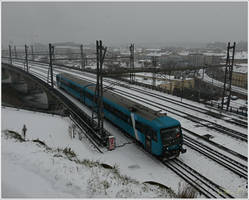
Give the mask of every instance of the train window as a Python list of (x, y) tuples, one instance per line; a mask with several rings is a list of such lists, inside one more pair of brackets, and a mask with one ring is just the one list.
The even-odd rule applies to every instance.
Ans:
[(152, 128), (147, 125), (143, 124), (140, 122), (136, 121), (136, 126), (135, 124), (136, 129), (140, 131), (142, 133), (148, 135), (148, 134), (151, 135), (152, 139), (155, 141), (157, 141), (157, 134)]
[(179, 132), (180, 132), (180, 128), (178, 127), (173, 127), (175, 128), (170, 128), (161, 130), (161, 134), (164, 134), (169, 136), (173, 136)]
[(161, 130), (161, 136), (163, 144), (170, 140), (171, 140), (177, 137), (177, 136), (180, 132), (180, 127), (173, 127), (175, 128), (170, 128)]
[(70, 83), (70, 87), (74, 90), (77, 91), (78, 87), (72, 83)]
[(143, 124), (137, 121), (136, 122), (135, 126), (137, 130), (138, 130), (142, 133), (144, 134), (146, 130), (145, 129)]
[(65, 86), (69, 86), (67, 81), (66, 81), (63, 79), (61, 79), (61, 83), (65, 85)]
[(112, 113), (112, 108), (109, 104), (105, 103), (103, 103), (105, 109)]
[(69, 87), (76, 91), (80, 93), (82, 90), (80, 87), (72, 83), (69, 83)]
[(121, 111), (113, 107), (106, 103), (104, 103), (104, 108), (110, 112), (114, 115), (118, 117), (120, 119), (127, 123), (129, 123), (130, 119), (129, 119), (130, 117), (129, 116), (125, 114)]
[(91, 95), (90, 93), (86, 91), (85, 94), (86, 97), (92, 101), (93, 99), (92, 93)]

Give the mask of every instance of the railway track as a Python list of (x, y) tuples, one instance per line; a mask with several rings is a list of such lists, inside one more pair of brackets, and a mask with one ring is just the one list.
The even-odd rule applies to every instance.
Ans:
[(164, 165), (173, 171), (203, 195), (208, 198), (234, 198), (232, 195), (225, 191), (225, 189), (220, 186), (209, 179), (178, 159), (174, 159), (176, 160), (172, 160), (169, 162), (163, 162)]
[[(226, 148), (226, 147), (220, 145), (214, 142), (210, 141), (205, 140), (207, 141), (205, 142), (208, 142), (212, 144), (213, 145), (214, 145), (219, 148), (229, 153), (234, 155), (235, 156), (244, 160), (247, 161), (247, 157), (244, 156), (238, 153)], [(187, 131), (192, 134), (193, 134), (196, 136), (198, 135), (196, 134), (195, 134), (194, 133), (186, 129), (185, 130), (186, 131)], [(38, 76), (41, 76), (39, 75), (41, 74), (37, 73)], [(182, 129), (184, 130), (184, 128)], [(222, 129), (221, 131), (223, 131)], [(203, 137), (202, 139), (204, 139)]]
[[(181, 107), (189, 109), (193, 111), (196, 111), (203, 114), (208, 115), (213, 117), (224, 121), (230, 123), (246, 128), (248, 127), (247, 121), (239, 120), (235, 118), (229, 117), (231, 119), (226, 119), (228, 116), (222, 114), (217, 112), (213, 112), (208, 109), (203, 108), (177, 100), (166, 97), (162, 95), (151, 93), (147, 91), (137, 88), (125, 85), (127, 87), (129, 87), (129, 89), (146, 95), (157, 98), (158, 99), (169, 102), (175, 105), (181, 106)], [(105, 80), (106, 82), (115, 83), (115, 82), (109, 80)], [(123, 83), (122, 86), (124, 87)]]
[[(229, 120), (227, 115), (224, 115), (218, 112), (214, 112), (209, 110), (209, 109), (202, 108), (194, 105), (189, 104), (185, 102), (181, 102), (181, 101), (169, 98), (162, 95), (151, 93), (147, 91), (137, 88), (131, 86), (127, 84), (119, 83), (116, 82), (109, 79), (104, 81), (115, 85), (120, 85), (123, 87), (129, 88), (129, 89), (143, 94), (148, 95), (155, 98), (169, 102), (187, 109), (201, 113), (206, 115), (211, 116), (220, 120), (240, 126), (246, 128), (248, 127), (247, 122), (247, 121), (237, 119), (230, 116), (229, 115)], [(90, 73), (88, 73), (88, 76), (90, 76), (95, 79), (95, 75), (90, 75)], [(40, 64), (45, 67), (46, 66), (47, 68), (47, 64), (43, 63), (40, 63)], [(62, 69), (63, 67), (55, 65), (56, 67), (54, 68), (58, 68)], [(36, 61), (35, 63), (39, 63), (39, 62)]]
[[(148, 95), (155, 98), (169, 102), (187, 109), (191, 109), (192, 111), (196, 111), (203, 114), (208, 115), (213, 117), (224, 121), (230, 123), (246, 128), (248, 127), (247, 120), (240, 120), (236, 118), (232, 118), (231, 116), (225, 115), (221, 113), (220, 114), (220, 110), (217, 110), (217, 112), (210, 111), (209, 109), (206, 109), (202, 107), (198, 107), (198, 106), (179, 101), (180, 100), (172, 99), (170, 98), (165, 96), (149, 92), (145, 90), (134, 87), (130, 86), (132, 85), (122, 83), (118, 83), (123, 87), (129, 88), (129, 89), (143, 94)], [(38, 61), (31, 61), (37, 64), (39, 64), (45, 67), (47, 67), (47, 64), (43, 63), (39, 63)], [(117, 84), (117, 82), (113, 81), (109, 79), (107, 79), (104, 81), (113, 84)], [(56, 65), (53, 67), (62, 69), (64, 67), (62, 66), (58, 66)], [(88, 76), (90, 76), (95, 79), (95, 75), (88, 73)]]
[[(234, 130), (228, 128), (217, 124), (213, 122), (200, 118), (185, 112), (183, 112), (177, 109), (157, 103), (157, 105), (153, 105), (153, 103), (149, 102), (147, 101), (149, 100), (140, 99), (142, 98), (137, 95), (136, 95), (129, 93), (126, 92), (126, 93), (121, 90), (117, 89), (112, 89), (117, 93), (118, 93), (122, 95), (129, 96), (129, 97), (143, 102), (150, 105), (174, 114), (192, 121), (206, 127), (210, 129), (212, 129), (230, 136), (243, 141), (247, 142), (247, 135)], [(169, 109), (173, 110), (175, 111), (170, 111)], [(167, 109), (167, 110), (165, 109), (166, 107)], [(181, 115), (184, 114), (186, 115)]]
[(157, 108), (181, 117), (192, 121), (207, 128), (212, 129), (230, 136), (237, 139), (247, 142), (247, 135), (234, 130), (217, 124), (208, 120), (200, 118), (197, 117), (188, 113), (186, 113), (174, 108), (169, 108), (171, 107), (158, 103), (150, 103), (152, 102), (148, 100), (137, 95), (132, 94), (127, 92), (123, 92), (123, 91), (118, 89), (114, 89), (114, 92), (118, 94), (122, 95), (126, 97), (129, 97), (134, 100), (134, 99), (138, 101), (142, 102), (146, 104)]
[[(231, 136), (244, 141), (247, 141), (247, 135), (243, 134), (239, 132), (228, 128), (217, 124), (211, 121), (205, 120), (203, 118), (197, 117), (181, 110), (157, 103), (158, 104), (167, 108), (175, 111), (179, 113), (179, 112), (186, 115), (187, 116), (180, 116), (186, 118), (196, 123), (198, 123), (209, 128), (216, 130), (225, 134), (229, 134)], [(230, 122), (235, 124), (246, 128), (247, 126), (243, 121), (236, 119), (237, 120), (232, 120), (222, 119), (222, 117), (217, 117), (217, 115), (213, 113), (214, 114), (210, 114), (210, 115), (219, 119), (221, 119), (227, 122)], [(144, 91), (132, 88), (132, 90), (141, 92), (141, 93), (154, 97), (156, 97), (162, 100), (166, 99), (170, 99), (171, 98), (163, 97), (163, 98), (159, 95), (152, 94)], [(204, 114), (208, 114), (205, 112), (211, 112), (208, 110), (204, 111), (200, 110), (203, 109), (198, 107), (193, 107), (193, 110), (197, 111)], [(126, 94), (128, 93), (119, 89), (115, 88), (113, 88), (114, 91), (119, 93)], [(189, 108), (190, 105), (187, 104), (183, 106)], [(112, 84), (118, 84), (115, 82), (111, 81)], [(176, 102), (177, 105), (182, 105), (178, 102)], [(136, 96), (133, 94), (129, 93), (128, 94)], [(178, 114), (173, 112), (173, 114), (175, 114), (180, 115)], [(169, 110), (166, 111), (170, 112)], [(137, 97), (139, 96), (137, 95), (136, 95)]]
[(184, 141), (185, 145), (194, 150), (204, 155), (210, 159), (214, 161), (224, 167), (241, 177), (247, 179), (247, 167), (244, 165), (224, 155), (219, 152), (212, 149), (206, 145), (195, 140), (185, 134), (184, 137), (185, 140)]
[[(206, 197), (209, 198), (234, 198), (232, 195), (225, 191), (225, 189), (220, 186), (204, 176), (189, 166), (178, 159), (176, 159), (169, 162), (163, 162), (164, 165), (173, 171), (191, 185), (198, 191)], [(184, 136), (184, 137), (186, 141), (185, 141), (189, 147), (194, 149), (199, 148), (201, 144), (194, 140), (194, 139)], [(228, 163), (236, 165), (241, 170), (245, 170), (245, 166), (235, 161), (228, 157), (224, 158)], [(241, 176), (245, 178), (247, 177), (247, 174), (242, 173), (238, 172), (239, 170), (234, 169), (233, 172), (234, 172)], [(33, 71), (38, 76), (46, 80), (46, 76), (42, 76), (38, 73)], [(212, 154), (217, 154), (218, 158), (225, 157), (221, 154), (216, 152)], [(205, 147), (205, 149), (209, 149), (207, 151), (211, 152), (213, 151), (210, 147)], [(207, 155), (207, 153), (202, 152), (202, 154)], [(232, 168), (228, 168), (232, 171)]]
[(184, 135), (184, 144), (190, 148), (198, 152), (212, 160), (231, 171), (232, 172), (240, 177), (241, 177), (247, 180), (248, 177), (247, 172), (247, 166), (242, 164), (219, 152), (198, 141), (193, 139), (190, 137), (186, 135)]
[[(204, 141), (228, 153), (235, 156), (236, 157), (247, 162), (248, 160), (249, 159), (245, 156), (226, 147), (222, 145), (212, 141), (196, 133), (195, 133), (192, 131), (182, 127), (182, 129), (183, 131), (188, 133), (198, 138), (199, 138)], [(184, 134), (184, 138), (186, 135), (187, 134)]]

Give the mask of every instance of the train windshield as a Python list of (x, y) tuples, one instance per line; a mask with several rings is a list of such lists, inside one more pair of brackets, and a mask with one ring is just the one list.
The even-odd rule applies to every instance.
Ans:
[(161, 132), (161, 136), (162, 142), (163, 144), (167, 144), (171, 141), (175, 139), (180, 137), (180, 127), (173, 127), (175, 128), (162, 129)]

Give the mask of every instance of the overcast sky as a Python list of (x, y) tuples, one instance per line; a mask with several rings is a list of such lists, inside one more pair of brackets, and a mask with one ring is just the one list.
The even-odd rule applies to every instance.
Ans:
[(247, 41), (247, 15), (248, 11), (246, 2), (230, 2), (226, 3), (218, 2), (201, 3), (195, 2), (191, 3), (187, 2), (182, 2), (174, 3), (170, 2), (148, 3), (122, 3), (118, 2), (106, 3), (102, 3), (76, 2), (72, 3), (60, 2), (55, 3), (43, 2), (41, 3), (29, 2), (24, 3), (20, 2), (2, 2), (2, 45), (6, 45), (12, 42), (17, 45), (30, 44), (33, 42), (39, 42), (43, 43), (69, 41), (86, 44), (93, 42), (98, 39), (102, 39), (105, 44), (113, 45), (132, 42), (136, 44), (143, 43), (167, 44), (187, 42), (200, 43), (216, 41), (221, 41), (225, 42), (232, 41)]

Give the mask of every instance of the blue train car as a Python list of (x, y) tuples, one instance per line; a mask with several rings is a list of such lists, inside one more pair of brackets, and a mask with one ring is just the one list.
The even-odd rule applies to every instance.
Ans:
[[(180, 153), (184, 153), (186, 150), (182, 148), (183, 143), (183, 139), (180, 122), (174, 119), (135, 102), (118, 95), (110, 91), (105, 91), (103, 99), (104, 113), (104, 117), (113, 123), (121, 129), (133, 137), (144, 146), (145, 149), (155, 155), (163, 159), (167, 159), (177, 157)], [(86, 105), (92, 107), (94, 103), (93, 100), (94, 98), (95, 84), (89, 82), (78, 78), (70, 74), (64, 73), (60, 74), (57, 74), (56, 78), (58, 87), (63, 89)]]

